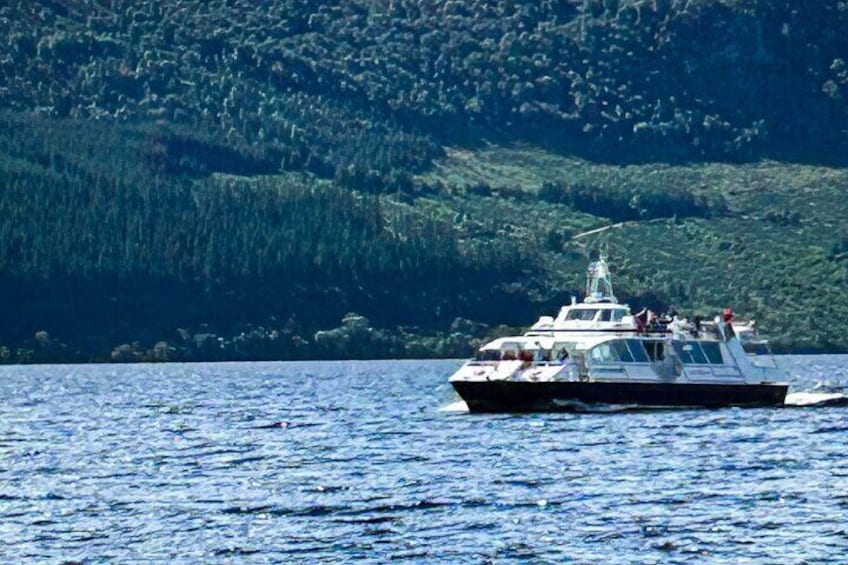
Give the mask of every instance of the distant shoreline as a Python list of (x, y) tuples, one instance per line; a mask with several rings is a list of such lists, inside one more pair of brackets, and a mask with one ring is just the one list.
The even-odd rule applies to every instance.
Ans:
[[(378, 353), (346, 356), (342, 355), (336, 356), (263, 357), (231, 356), (220, 355), (205, 357), (196, 356), (188, 357), (173, 356), (168, 358), (153, 358), (147, 357), (114, 359), (101, 356), (85, 357), (79, 354), (74, 355), (49, 357), (36, 354), (21, 360), (3, 358), (0, 362), (0, 366), (53, 365), (160, 364), (245, 363), (302, 362), (359, 362), (392, 360), (399, 361), (432, 360), (456, 360), (467, 359), (473, 356), (474, 348), (469, 347), (465, 352), (457, 351), (453, 355), (434, 352), (421, 352), (417, 355), (382, 355)], [(763, 356), (788, 356), (847, 355), (848, 350), (804, 347), (796, 349), (779, 349)]]

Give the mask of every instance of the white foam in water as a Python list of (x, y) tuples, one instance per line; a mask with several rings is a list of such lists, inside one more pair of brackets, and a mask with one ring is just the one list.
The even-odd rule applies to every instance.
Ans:
[(440, 408), (440, 411), (445, 412), (469, 412), (467, 405), (464, 401), (457, 401)]
[(830, 405), (837, 405), (848, 404), (848, 397), (841, 393), (796, 392), (787, 394), (785, 401), (785, 406), (807, 406)]
[[(848, 396), (841, 393), (797, 392), (788, 394), (785, 399), (784, 406), (791, 407), (837, 406), (848, 406)], [(586, 404), (576, 400), (561, 400), (555, 399), (553, 403), (562, 408), (570, 409), (576, 412), (608, 413), (644, 409), (656, 409), (664, 407), (653, 407), (644, 405), (626, 404)], [(469, 412), (467, 405), (464, 401), (456, 401), (440, 408), (440, 412)]]
[(627, 411), (642, 408), (649, 408), (651, 407), (632, 404), (619, 404), (603, 403), (589, 404), (573, 399), (562, 400), (560, 399), (554, 399), (553, 402), (556, 406), (573, 410), (577, 412), (593, 412), (606, 413)]

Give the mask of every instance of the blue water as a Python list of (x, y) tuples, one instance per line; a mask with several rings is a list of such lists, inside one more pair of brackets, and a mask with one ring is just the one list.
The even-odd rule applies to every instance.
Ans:
[[(848, 412), (845, 406), (523, 415), (472, 415), (461, 411), (447, 380), (458, 361), (3, 367), (0, 376), (0, 562), (336, 563), (340, 562), (557, 563), (845, 563), (848, 558)], [(848, 383), (848, 356), (779, 357), (792, 376), (793, 391), (838, 391)]]

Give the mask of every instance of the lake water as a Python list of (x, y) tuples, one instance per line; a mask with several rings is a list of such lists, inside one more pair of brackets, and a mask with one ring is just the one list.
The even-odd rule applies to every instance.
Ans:
[[(447, 379), (459, 361), (385, 362), (267, 363), (2, 367), (0, 377), (0, 562), (336, 563), (340, 562), (479, 563), (845, 563), (848, 558), (848, 406), (520, 415), (471, 415), (460, 410)], [(792, 393), (835, 391), (848, 383), (848, 356), (778, 357), (792, 375)], [(795, 394), (798, 403), (812, 398)]]

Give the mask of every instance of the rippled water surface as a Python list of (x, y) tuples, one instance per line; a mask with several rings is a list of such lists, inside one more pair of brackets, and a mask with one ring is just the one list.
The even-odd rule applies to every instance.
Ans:
[[(0, 376), (0, 562), (344, 562), (348, 561), (598, 563), (848, 563), (848, 408), (843, 406), (526, 415), (472, 415), (455, 409), (457, 399), (446, 379), (459, 362), (370, 362), (4, 367)], [(779, 357), (792, 376), (793, 392), (837, 392), (848, 383), (848, 356)]]

